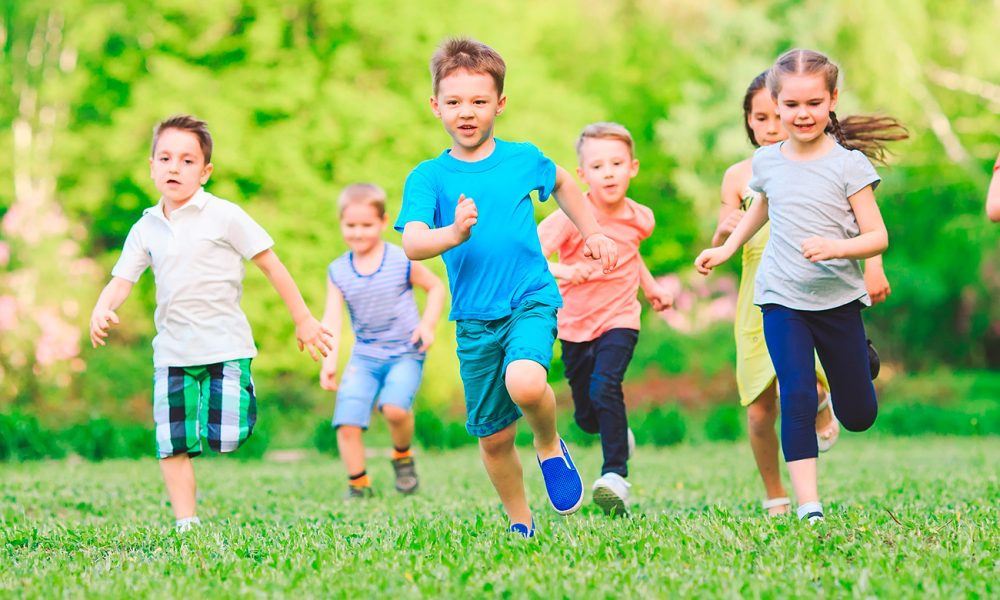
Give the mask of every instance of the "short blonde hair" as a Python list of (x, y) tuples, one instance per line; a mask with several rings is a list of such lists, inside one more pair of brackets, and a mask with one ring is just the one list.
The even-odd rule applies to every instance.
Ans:
[(338, 198), (338, 215), (342, 216), (347, 206), (357, 204), (364, 204), (369, 205), (375, 208), (379, 218), (384, 218), (386, 211), (386, 192), (379, 186), (372, 183), (354, 183), (346, 187), (340, 194)]
[(634, 147), (634, 141), (632, 135), (626, 127), (620, 124), (612, 122), (598, 122), (587, 125), (582, 131), (576, 145), (578, 160), (582, 160), (582, 150), (584, 143), (587, 139), (611, 139), (621, 141), (627, 145), (631, 158), (635, 158)]
[(455, 71), (464, 69), (474, 73), (482, 73), (490, 75), (494, 80), (497, 90), (498, 96), (502, 96), (506, 69), (505, 61), (494, 49), (487, 45), (470, 38), (453, 38), (445, 41), (433, 55), (430, 66), (432, 77), (433, 93), (437, 96), (440, 81)]

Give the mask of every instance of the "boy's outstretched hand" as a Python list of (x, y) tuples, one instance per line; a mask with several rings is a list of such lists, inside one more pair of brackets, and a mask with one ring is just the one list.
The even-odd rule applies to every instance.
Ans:
[(306, 348), (314, 361), (319, 361), (321, 357), (325, 357), (332, 348), (332, 332), (311, 315), (296, 324), (296, 336), (300, 352)]
[(471, 235), (471, 228), (477, 223), (478, 215), (478, 210), (472, 198), (466, 198), (462, 193), (456, 206), (454, 223), (453, 225), (458, 244), (465, 242)]
[(720, 246), (702, 251), (696, 259), (695, 264), (696, 270), (703, 275), (708, 275), (714, 267), (722, 264), (732, 256), (724, 250), (724, 246)]
[(604, 273), (609, 273), (616, 267), (618, 259), (618, 252), (615, 242), (602, 233), (598, 232), (588, 236), (585, 240), (584, 256), (589, 257), (595, 260), (600, 260)]
[(90, 326), (90, 339), (94, 348), (100, 345), (106, 345), (105, 339), (109, 335), (108, 331), (111, 325), (116, 325), (120, 323), (119, 316), (112, 310), (111, 309), (100, 311), (95, 310), (91, 317)]
[(320, 376), (320, 382), (321, 388), (327, 391), (337, 391), (336, 370), (336, 365), (328, 366), (324, 360), (324, 364), (321, 369)]
[(674, 302), (673, 294), (661, 287), (657, 286), (656, 288), (648, 289), (645, 293), (647, 299), (654, 310), (658, 312), (671, 308)]

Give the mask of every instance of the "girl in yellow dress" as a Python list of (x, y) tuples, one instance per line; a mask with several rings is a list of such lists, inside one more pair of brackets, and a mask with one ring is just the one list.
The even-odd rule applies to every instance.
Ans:
[[(762, 506), (771, 515), (783, 514), (789, 511), (790, 501), (781, 479), (778, 462), (778, 439), (774, 428), (778, 413), (776, 375), (765, 344), (761, 309), (753, 304), (754, 279), (769, 236), (769, 223), (765, 225), (744, 247), (742, 261), (742, 275), (738, 294), (735, 327), (737, 354), (736, 376), (741, 405), (747, 406), (750, 443), (767, 494)], [(743, 104), (746, 131), (750, 142), (756, 147), (778, 143), (789, 136), (781, 125), (773, 98), (765, 85), (765, 72), (757, 76), (747, 89)], [(718, 226), (711, 243), (716, 247), (724, 243), (757, 196), (747, 186), (751, 176), (751, 157), (730, 166), (724, 175)], [(820, 389), (816, 428), (820, 451), (827, 451), (839, 436), (839, 427), (829, 402), (826, 377), (817, 358), (816, 371)], [(866, 261), (865, 280), (873, 304), (884, 300), (890, 291), (879, 256)]]

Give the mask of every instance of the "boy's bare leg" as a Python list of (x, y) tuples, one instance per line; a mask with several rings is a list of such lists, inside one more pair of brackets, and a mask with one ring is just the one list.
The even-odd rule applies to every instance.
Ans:
[(415, 420), (413, 411), (389, 404), (384, 404), (381, 410), (388, 423), (393, 446), (396, 448), (409, 448), (412, 442), (414, 431), (414, 424)]
[(366, 468), (364, 449), (362, 438), (362, 429), (358, 426), (342, 425), (337, 428), (337, 437), (338, 449), (345, 466), (348, 476), (354, 476), (363, 472)]
[(192, 461), (189, 455), (181, 454), (159, 460), (160, 469), (166, 486), (175, 518), (179, 520), (194, 517), (196, 513), (196, 484)]
[[(786, 497), (787, 493), (782, 483), (778, 458), (779, 444), (775, 428), (778, 412), (776, 398), (776, 387), (773, 382), (747, 408), (750, 444), (768, 499)], [(768, 509), (769, 514), (781, 514), (788, 511), (787, 505)]]
[(498, 494), (511, 523), (520, 523), (531, 526), (532, 518), (524, 490), (522, 469), (520, 459), (514, 444), (517, 424), (512, 423), (500, 431), (479, 440), (481, 458), (492, 483)]
[(562, 456), (556, 425), (555, 415), (556, 407), (554, 392), (547, 382), (547, 370), (537, 362), (529, 360), (515, 360), (508, 365), (505, 378), (506, 387), (514, 403), (518, 405), (534, 435), (534, 446), (540, 460)]

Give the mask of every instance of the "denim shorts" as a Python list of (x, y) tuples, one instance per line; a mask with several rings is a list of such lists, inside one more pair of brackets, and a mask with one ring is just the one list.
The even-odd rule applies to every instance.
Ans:
[(412, 408), (413, 401), (420, 384), (423, 365), (423, 359), (408, 357), (385, 360), (352, 355), (344, 371), (337, 391), (335, 411), (332, 423), (335, 428), (344, 425), (356, 426), (367, 430), (370, 423), (372, 410), (376, 403), (379, 408), (387, 404), (407, 410)]
[(206, 439), (210, 448), (219, 452), (233, 452), (250, 437), (256, 421), (256, 401), (250, 369), (251, 359), (246, 358), (199, 366), (177, 367), (159, 367), (154, 370), (153, 407), (157, 453), (160, 459), (182, 454), (197, 456), (202, 452), (202, 438)]
[(556, 307), (532, 302), (515, 307), (511, 315), (490, 321), (470, 319), (456, 321), (457, 352), (460, 363), (460, 372), (464, 387), (467, 413), (466, 430), (475, 437), (486, 437), (500, 431), (518, 419), (522, 413), (510, 397), (504, 380), (507, 366), (515, 360), (529, 360), (539, 363), (548, 371), (553, 355), (553, 346), (557, 330)]

